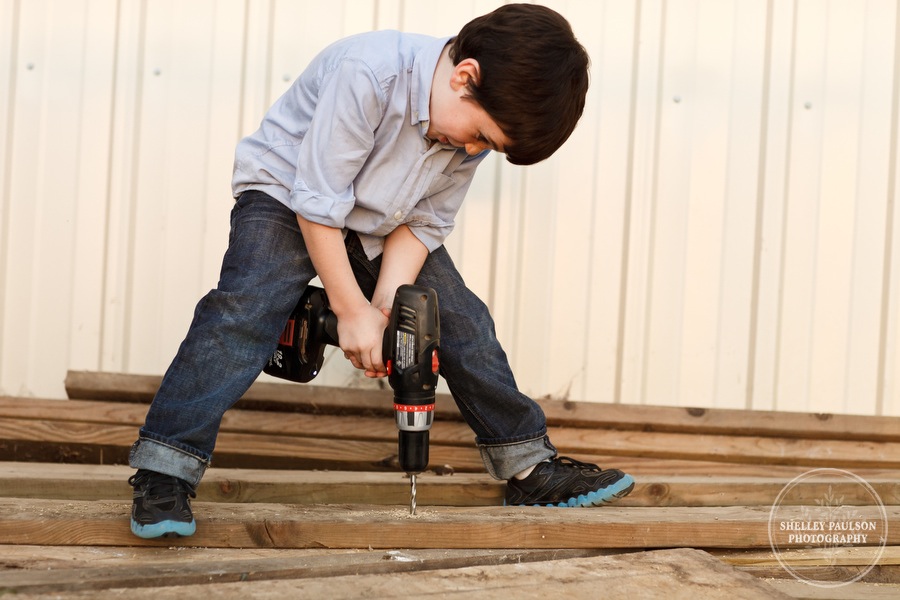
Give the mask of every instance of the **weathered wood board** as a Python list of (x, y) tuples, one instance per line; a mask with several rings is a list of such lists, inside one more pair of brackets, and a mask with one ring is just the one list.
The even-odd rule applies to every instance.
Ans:
[[(146, 587), (127, 589), (128, 598), (178, 599), (202, 596), (221, 598), (328, 598), (334, 600), (439, 597), (546, 599), (550, 593), (554, 597), (590, 598), (599, 597), (610, 600), (657, 599), (671, 600), (720, 599), (772, 600), (789, 598), (767, 584), (720, 562), (702, 551), (689, 549), (678, 549), (536, 562), (471, 566), (457, 568), (286, 579), (162, 586)], [(97, 590), (84, 590), (53, 595), (63, 599), (96, 597)], [(29, 598), (30, 593), (15, 596)]]
[[(554, 509), (531, 507), (422, 507), (412, 516), (406, 508), (348, 505), (244, 504), (195, 502), (198, 533), (181, 543), (185, 545), (211, 547), (337, 548), (661, 548), (768, 548), (769, 507), (672, 507), (665, 509), (609, 506), (595, 509)], [(145, 541), (135, 538), (128, 528), (129, 503), (113, 501), (78, 501), (0, 498), (0, 544), (57, 545), (154, 545), (169, 541)], [(887, 544), (900, 546), (900, 505), (887, 507), (888, 523)], [(873, 507), (857, 507), (861, 519), (880, 520), (882, 515)], [(782, 518), (801, 518), (803, 507), (782, 507)]]
[[(274, 503), (406, 505), (409, 500), (409, 479), (402, 473), (252, 469), (230, 469), (210, 468), (198, 488), (198, 500), (218, 502), (253, 502)], [(615, 506), (724, 506), (771, 505), (792, 476), (760, 477), (733, 475), (712, 476), (647, 474), (638, 477), (634, 491)], [(84, 500), (95, 499), (131, 499), (131, 489), (125, 482), (134, 471), (127, 466), (0, 462), (0, 497)], [(461, 473), (443, 475), (428, 472), (418, 476), (417, 496), (420, 506), (497, 506), (503, 504), (506, 482), (494, 480), (486, 474)], [(870, 505), (871, 497), (866, 489), (843, 478), (820, 478), (798, 484), (788, 501), (792, 503), (812, 502), (828, 493), (841, 498), (845, 505)], [(866, 473), (866, 481), (886, 504), (900, 504), (900, 482), (892, 472)]]
[[(597, 463), (600, 457), (614, 456), (737, 463), (853, 468), (900, 468), (900, 442), (833, 439), (828, 441), (794, 437), (755, 436), (743, 434), (714, 434), (607, 429), (596, 425), (590, 428), (554, 426), (548, 431), (560, 453)], [(267, 463), (280, 468), (323, 468), (382, 469), (390, 466), (396, 454), (397, 434), (393, 420), (386, 417), (320, 415), (243, 410), (231, 410), (224, 416), (215, 454), (216, 464), (233, 467), (258, 467)], [(147, 408), (141, 406), (110, 402), (0, 398), (0, 439), (5, 440), (5, 449), (0, 446), (0, 459), (22, 461), (25, 457), (15, 455), (16, 441), (27, 448), (29, 444), (65, 444), (76, 452), (104, 451), (114, 459), (106, 462), (120, 462), (136, 437)], [(431, 431), (431, 465), (449, 465), (457, 471), (481, 472), (484, 468), (470, 429), (462, 422), (437, 420)]]
[[(847, 415), (690, 408), (565, 401), (538, 399), (550, 426), (561, 426), (631, 430), (718, 434), (739, 432), (743, 435), (900, 442), (900, 417), (875, 417), (859, 415)], [(238, 403), (238, 408), (326, 414), (388, 415), (391, 409), (391, 393), (388, 389), (371, 390), (326, 387), (304, 384), (256, 382)], [(150, 403), (161, 381), (161, 376), (79, 371), (68, 371), (66, 381), (68, 398)], [(439, 395), (436, 410), (436, 420), (462, 420), (459, 411), (450, 397)]]
[(477, 550), (397, 550), (377, 551), (365, 550), (219, 549), (176, 547), (135, 548), (115, 547), (75, 547), (48, 552), (46, 546), (0, 546), (0, 564), (3, 570), (0, 580), (0, 592), (29, 593), (58, 593), (64, 591), (146, 587), (149, 581), (155, 585), (180, 586), (199, 584), (330, 577), (334, 576), (432, 570), (568, 559), (613, 554), (607, 550), (533, 550), (529, 549)]

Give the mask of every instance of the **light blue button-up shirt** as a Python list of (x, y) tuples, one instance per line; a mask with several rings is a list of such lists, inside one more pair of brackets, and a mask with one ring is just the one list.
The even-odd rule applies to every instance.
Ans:
[(401, 224), (406, 224), (431, 252), (441, 245), (453, 228), (455, 218), (478, 164), (488, 152), (470, 158), (463, 150), (427, 140), (430, 92), (436, 63), (449, 39), (390, 31), (381, 31), (356, 35), (334, 43), (319, 54), (265, 116), (258, 130), (238, 143), (234, 165), (233, 190), (235, 197), (250, 189), (266, 192), (311, 222), (357, 232), (370, 259), (383, 251), (383, 238)]

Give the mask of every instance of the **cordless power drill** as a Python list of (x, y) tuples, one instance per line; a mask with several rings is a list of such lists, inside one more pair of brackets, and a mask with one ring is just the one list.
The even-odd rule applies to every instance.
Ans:
[[(383, 357), (388, 373), (388, 381), (394, 392), (394, 411), (399, 434), (399, 465), (410, 477), (411, 492), (410, 513), (415, 515), (416, 501), (416, 475), (426, 470), (429, 459), (429, 431), (432, 424), (439, 365), (438, 352), (440, 338), (437, 295), (433, 289), (412, 285), (402, 285), (396, 292), (388, 324), (383, 335)], [(286, 324), (276, 350), (263, 369), (267, 374), (288, 380), (305, 383), (315, 378), (323, 365), (325, 345), (339, 346), (336, 315), (331, 311), (324, 289), (309, 285), (303, 294)]]

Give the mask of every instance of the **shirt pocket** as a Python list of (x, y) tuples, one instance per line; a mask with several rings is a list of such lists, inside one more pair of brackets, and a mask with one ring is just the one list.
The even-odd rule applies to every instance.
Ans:
[(454, 179), (450, 176), (443, 174), (437, 174), (431, 182), (426, 191), (423, 197), (429, 197), (441, 192), (451, 187), (454, 183)]

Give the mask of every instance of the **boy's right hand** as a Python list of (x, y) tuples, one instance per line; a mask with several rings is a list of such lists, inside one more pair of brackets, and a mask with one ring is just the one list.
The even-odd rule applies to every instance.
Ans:
[(372, 378), (383, 377), (387, 375), (382, 354), (382, 347), (384, 332), (388, 324), (389, 310), (379, 309), (369, 304), (365, 304), (349, 312), (338, 314), (338, 335), (344, 355), (354, 367), (365, 371), (365, 375)]

